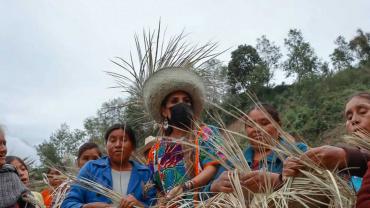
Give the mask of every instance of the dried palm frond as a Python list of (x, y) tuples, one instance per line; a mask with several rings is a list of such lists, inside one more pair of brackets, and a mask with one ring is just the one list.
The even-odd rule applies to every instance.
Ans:
[(51, 194), (53, 199), (53, 208), (60, 208), (69, 190), (72, 183), (72, 181), (68, 179), (67, 174), (66, 176), (67, 171), (69, 175), (77, 175), (78, 169), (77, 167), (76, 167), (71, 163), (64, 165), (57, 165), (59, 166), (53, 165), (52, 161), (47, 161), (47, 166), (49, 169), (53, 169), (58, 171), (60, 175), (53, 175), (52, 177), (55, 179), (61, 180), (62, 182), (59, 186), (55, 188), (50, 185), (49, 179), (46, 173), (42, 173), (42, 180), (44, 184), (48, 185), (49, 189), (53, 191), (52, 192)]
[[(254, 194), (255, 197), (250, 205), (252, 207), (334, 207), (351, 207), (355, 202), (355, 194), (353, 189), (347, 181), (343, 180), (339, 173), (336, 171), (331, 172), (320, 167), (314, 161), (308, 160), (301, 161), (307, 166), (310, 171), (302, 171), (304, 177), (290, 178), (285, 182), (284, 186), (277, 191), (263, 194)], [(237, 109), (236, 109), (241, 115), (234, 115), (218, 106), (217, 107), (248, 125), (252, 125), (257, 128), (267, 136), (264, 142), (254, 140), (245, 135), (227, 130), (228, 129), (223, 129), (224, 132), (241, 137), (259, 144), (276, 152), (282, 158), (291, 157), (300, 158), (303, 154), (303, 152), (297, 148), (293, 138), (278, 125), (258, 102), (254, 101), (259, 109), (264, 112), (266, 116), (279, 132), (281, 136), (285, 139), (285, 145), (281, 145), (277, 140), (270, 137), (266, 131), (251, 119), (243, 112)], [(235, 158), (226, 154), (226, 158)], [(271, 191), (271, 187), (264, 188)], [(252, 96), (249, 97), (253, 100)], [(237, 199), (241, 201), (243, 199)]]
[(140, 154), (140, 150), (133, 152), (131, 156), (132, 159), (142, 164), (146, 164), (147, 162), (145, 157), (143, 156), (145, 155)]
[(265, 198), (265, 200), (258, 202), (254, 202), (250, 207), (293, 207), (297, 208), (304, 207), (330, 207), (335, 208), (339, 207), (344, 208), (348, 208), (353, 207), (355, 200), (354, 201), (355, 194), (353, 188), (350, 187), (347, 181), (338, 176), (338, 174), (326, 170), (320, 173), (316, 173), (305, 171), (300, 171), (303, 173), (303, 177), (288, 178), (286, 182), (282, 188)]
[(112, 200), (113, 203), (119, 204), (122, 198), (121, 194), (118, 193), (92, 180), (91, 180), (84, 178), (77, 178), (76, 176), (72, 175), (67, 175), (70, 180), (75, 184), (90, 191), (100, 194)]
[(72, 181), (67, 179), (65, 178), (67, 177), (63, 177), (63, 178), (65, 181), (59, 186), (55, 189), (54, 189), (52, 194), (53, 202), (53, 208), (60, 208), (69, 191), (71, 184), (72, 186)]
[[(233, 132), (227, 129), (220, 118), (215, 118), (225, 136), (222, 142), (216, 138), (208, 140), (210, 146), (224, 155), (229, 162), (220, 160), (220, 163), (229, 170), (237, 169), (232, 174), (232, 179), (235, 192), (232, 194), (218, 194), (213, 198), (203, 201), (198, 202), (199, 206), (206, 206), (211, 204), (215, 207), (222, 205), (227, 205), (231, 207), (249, 206), (251, 198), (259, 205), (255, 206), (269, 207), (272, 202), (274, 207), (289, 207), (290, 202), (298, 203), (305, 207), (311, 207), (313, 201), (315, 206), (320, 204), (331, 207), (339, 206), (344, 208), (348, 204), (353, 204), (354, 198), (349, 185), (343, 182), (337, 172), (331, 172), (323, 169), (310, 160), (302, 161), (309, 168), (309, 172), (302, 171), (304, 177), (288, 179), (283, 187), (274, 193), (270, 182), (265, 183), (265, 194), (254, 194), (249, 192), (247, 197), (239, 183), (239, 173), (247, 172), (251, 171), (244, 157), (243, 151), (240, 148), (234, 137), (237, 136), (247, 140), (252, 141), (261, 145), (261, 149), (269, 149), (275, 151), (282, 160), (287, 157), (294, 157), (299, 158), (304, 153), (296, 147), (294, 139), (277, 124), (253, 96), (249, 97), (265, 115), (279, 132), (287, 145), (282, 145), (242, 111), (235, 108), (239, 114), (235, 115), (212, 103), (211, 104), (244, 123), (250, 125), (257, 127), (265, 136), (265, 141), (262, 142), (239, 133)], [(132, 105), (140, 109), (135, 112), (136, 117), (135, 121), (147, 124), (153, 124), (148, 118), (148, 114), (145, 110), (143, 102), (143, 90), (144, 82), (155, 72), (163, 68), (174, 67), (201, 67), (201, 63), (218, 55), (218, 53), (213, 52), (217, 45), (216, 43), (207, 43), (202, 46), (192, 46), (186, 42), (184, 32), (172, 38), (165, 44), (165, 37), (161, 32), (160, 23), (158, 29), (153, 32), (143, 32), (143, 37), (142, 42), (136, 34), (135, 39), (137, 53), (136, 57), (131, 54), (128, 60), (117, 57), (113, 62), (123, 70), (124, 73), (106, 72), (115, 78), (119, 88), (122, 88), (124, 92), (129, 94), (131, 99), (126, 102), (126, 106)], [(179, 205), (180, 207), (188, 205), (187, 197), (174, 198), (166, 205)], [(322, 196), (328, 198), (328, 202), (323, 202), (316, 199)], [(80, 182), (91, 189), (89, 182)], [(179, 196), (194, 194), (194, 193), (178, 193)], [(303, 191), (312, 193), (307, 195)], [(188, 145), (194, 145), (190, 141)], [(99, 187), (97, 191), (103, 191)], [(115, 198), (113, 192), (111, 197)]]
[[(106, 197), (111, 200), (115, 204), (120, 204), (123, 196), (120, 193), (116, 192), (110, 188), (106, 187), (95, 181), (85, 178), (79, 178), (73, 173), (66, 171), (57, 169), (61, 174), (60, 179), (61, 177), (64, 181), (59, 187), (54, 190), (52, 194), (53, 196), (53, 204), (54, 202), (53, 208), (60, 208), (72, 184), (73, 185), (77, 185), (83, 188), (101, 195)], [(143, 191), (144, 196), (150, 188), (151, 189), (155, 185), (149, 182), (144, 184)], [(140, 208), (141, 206), (136, 205), (132, 207)]]
[[(259, 198), (259, 196), (247, 191), (249, 187), (242, 187), (239, 180), (239, 174), (250, 172), (251, 170), (244, 156), (243, 152), (237, 142), (232, 132), (231, 132), (226, 129), (219, 128), (223, 131), (223, 138), (216, 134), (210, 135), (206, 141), (209, 147), (211, 147), (216, 154), (210, 154), (208, 148), (200, 149), (211, 158), (220, 162), (220, 164), (230, 171), (228, 175), (235, 191), (232, 193), (220, 193), (209, 199), (203, 201), (201, 196), (200, 198), (202, 200), (194, 202), (199, 207), (247, 207), (251, 199), (255, 198)], [(270, 193), (273, 189), (270, 178), (266, 178), (265, 186), (266, 193)], [(186, 141), (174, 139), (172, 142), (181, 143), (185, 145), (196, 147), (193, 143)], [(183, 193), (179, 196), (182, 200), (174, 200), (173, 203), (178, 204), (184, 203), (183, 196), (190, 193)], [(191, 193), (199, 196), (213, 194), (213, 193), (193, 192)], [(202, 126), (193, 121), (199, 130)], [(220, 119), (218, 125), (222, 126), (224, 125)], [(194, 134), (194, 132), (189, 132), (190, 134)], [(227, 160), (221, 159), (223, 158), (227, 158)]]
[(114, 77), (117, 84), (116, 88), (122, 89), (122, 92), (127, 93), (130, 97), (124, 104), (122, 107), (133, 106), (137, 109), (135, 111), (136, 122), (144, 123), (145, 127), (154, 123), (149, 119), (149, 115), (144, 108), (143, 97), (143, 90), (144, 82), (155, 72), (164, 68), (192, 68), (197, 69), (201, 68), (205, 62), (216, 57), (221, 53), (214, 52), (218, 45), (217, 43), (210, 42), (200, 45), (190, 44), (185, 40), (186, 36), (183, 32), (168, 39), (165, 36), (165, 32), (162, 32), (161, 22), (159, 22), (157, 30), (151, 31), (146, 31), (144, 30), (141, 38), (137, 35), (134, 36), (136, 48), (136, 56), (131, 53), (128, 59), (118, 57), (111, 61), (123, 71), (119, 72), (115, 72), (107, 71), (106, 73)]
[(343, 137), (345, 142), (351, 145), (370, 151), (370, 133), (363, 129), (360, 129), (354, 133), (350, 135), (346, 135)]
[[(30, 204), (37, 208), (41, 208), (44, 207), (44, 204), (43, 204), (34, 197), (32, 193), (29, 193), (22, 195), (22, 198), (25, 202)], [(24, 206), (27, 207), (28, 207), (28, 205)]]
[[(64, 178), (67, 178), (64, 187), (68, 186), (68, 189), (63, 189), (63, 193), (67, 193), (70, 185), (74, 184), (79, 186), (83, 188), (101, 195), (106, 197), (110, 199), (114, 204), (119, 204), (122, 198), (121, 194), (116, 192), (111, 189), (104, 186), (99, 183), (89, 179), (85, 178), (79, 178), (72, 174), (65, 172), (63, 173), (62, 173)], [(60, 206), (63, 201), (62, 200), (59, 204), (59, 206)], [(141, 207), (139, 206), (133, 206), (136, 207)]]
[(68, 180), (68, 178), (63, 172), (63, 171), (55, 167), (51, 167), (54, 169), (59, 171), (58, 172), (62, 175), (57, 176), (53, 176), (53, 177), (63, 181), (58, 187), (54, 188), (50, 185), (49, 180), (46, 174), (44, 172), (42, 175), (44, 183), (48, 185), (52, 190), (51, 197), (52, 195), (53, 201), (53, 208), (60, 208), (70, 188), (71, 183), (72, 185), (72, 180)]

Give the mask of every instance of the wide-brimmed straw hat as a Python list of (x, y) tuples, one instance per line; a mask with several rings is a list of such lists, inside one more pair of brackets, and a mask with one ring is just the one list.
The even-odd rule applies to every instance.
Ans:
[(144, 142), (143, 153), (144, 153), (150, 149), (151, 149), (154, 144), (156, 143), (157, 139), (157, 138), (153, 136), (149, 136), (145, 138)]
[(193, 69), (189, 68), (184, 68), (177, 67), (173, 68), (167, 68), (161, 69), (151, 75), (151, 77), (145, 81), (143, 89), (143, 93), (144, 103), (146, 109), (150, 115), (157, 123), (161, 123), (163, 120), (161, 113), (161, 105), (164, 99), (170, 94), (177, 91), (183, 91), (189, 94), (192, 100), (192, 105), (194, 112), (194, 117), (199, 117), (204, 105), (205, 95), (205, 87), (201, 78), (197, 75)]

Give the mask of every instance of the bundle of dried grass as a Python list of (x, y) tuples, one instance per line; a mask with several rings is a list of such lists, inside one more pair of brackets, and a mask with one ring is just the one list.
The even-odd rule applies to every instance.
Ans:
[(350, 135), (345, 135), (343, 138), (346, 143), (350, 145), (354, 146), (370, 151), (370, 133), (363, 129), (359, 129), (359, 130)]
[[(355, 193), (348, 181), (344, 180), (338, 171), (331, 172), (320, 167), (312, 160), (302, 161), (307, 167), (309, 171), (302, 170), (303, 177), (290, 178), (286, 179), (282, 188), (274, 192), (270, 184), (265, 182), (266, 187), (264, 187), (265, 192), (262, 194), (252, 194), (253, 200), (247, 205), (250, 207), (276, 207), (280, 208), (285, 207), (352, 207), (355, 203)], [(280, 127), (262, 107), (255, 102), (259, 109), (264, 112), (266, 116), (279, 132), (286, 144), (282, 145), (277, 141), (272, 138), (266, 138), (262, 145), (269, 148), (274, 151), (283, 158), (290, 157), (300, 158), (303, 154), (296, 146), (293, 138)], [(245, 124), (254, 126), (268, 136), (267, 132), (244, 113), (237, 109), (242, 114), (237, 116), (231, 115), (243, 122), (249, 122)], [(237, 135), (250, 141), (258, 142), (247, 136), (234, 132), (223, 129), (229, 135)], [(225, 156), (237, 165), (242, 160), (235, 160), (235, 153), (229, 153), (225, 152)], [(250, 169), (239, 166), (241, 171), (250, 171)], [(229, 143), (230, 136), (226, 136), (225, 143)], [(247, 201), (239, 196), (238, 201)], [(221, 146), (214, 145), (219, 149)], [(246, 117), (246, 120), (241, 119)], [(226, 111), (226, 113), (231, 113)]]
[(284, 207), (305, 208), (312, 207), (349, 208), (354, 206), (355, 202), (355, 194), (352, 187), (350, 187), (347, 181), (338, 176), (339, 175), (327, 170), (320, 173), (315, 173), (302, 170), (303, 176), (301, 177), (288, 178), (282, 188), (268, 196), (262, 201), (253, 203), (251, 207), (278, 207), (276, 208)]
[[(152, 128), (154, 124), (144, 106), (143, 89), (145, 81), (156, 72), (162, 69), (171, 68), (178, 68), (202, 70), (206, 62), (218, 56), (224, 52), (215, 52), (218, 46), (217, 42), (208, 42), (202, 45), (192, 44), (186, 41), (186, 34), (183, 32), (177, 35), (167, 38), (159, 21), (158, 27), (154, 30), (143, 30), (141, 39), (136, 33), (134, 37), (136, 48), (136, 55), (131, 53), (128, 59), (117, 57), (112, 62), (122, 70), (118, 72), (107, 71), (106, 73), (114, 78), (117, 84), (116, 88), (120, 88), (122, 92), (126, 93), (131, 97), (121, 107), (135, 106), (135, 112), (130, 112), (137, 118), (131, 122), (140, 124), (147, 128)], [(212, 77), (202, 77), (208, 79)], [(204, 82), (210, 84), (212, 82)]]

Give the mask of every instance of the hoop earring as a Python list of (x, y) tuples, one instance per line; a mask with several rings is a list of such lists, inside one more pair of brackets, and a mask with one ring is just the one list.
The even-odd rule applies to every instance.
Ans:
[(165, 118), (163, 122), (163, 127), (166, 131), (168, 128), (169, 127), (167, 118)]

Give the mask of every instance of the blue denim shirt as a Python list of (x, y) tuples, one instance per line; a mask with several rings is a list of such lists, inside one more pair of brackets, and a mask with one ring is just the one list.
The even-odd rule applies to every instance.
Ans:
[[(267, 168), (268, 172), (278, 173), (282, 173), (283, 167), (283, 162), (286, 158), (287, 157), (280, 158), (278, 154), (275, 151), (271, 151), (271, 153), (267, 155), (267, 156), (265, 160), (259, 162), (259, 168), (257, 169)], [(254, 154), (254, 150), (253, 147), (248, 147), (244, 152), (244, 156), (247, 161), (249, 166), (252, 167)], [(295, 145), (300, 151), (305, 152), (307, 151), (307, 145), (303, 143), (296, 143)], [(282, 139), (280, 139), (280, 143), (279, 144), (286, 147), (287, 148), (289, 147), (287, 143)]]
[[(127, 190), (127, 195), (130, 194), (134, 196), (137, 200), (148, 206), (155, 204), (155, 200), (156, 192), (154, 188), (152, 188), (144, 193), (144, 186), (147, 182), (151, 180), (152, 174), (149, 168), (134, 161), (130, 161), (132, 167), (131, 174)], [(79, 171), (78, 178), (85, 178), (97, 182), (102, 185), (111, 189), (113, 188), (112, 180), (112, 176), (110, 162), (109, 157), (102, 157), (101, 159), (95, 160), (90, 161), (82, 167), (83, 168)], [(70, 190), (65, 200), (63, 201), (62, 208), (76, 208), (81, 207), (85, 204), (95, 202), (113, 203), (110, 199), (102, 195), (88, 190), (77, 185), (72, 185)]]

